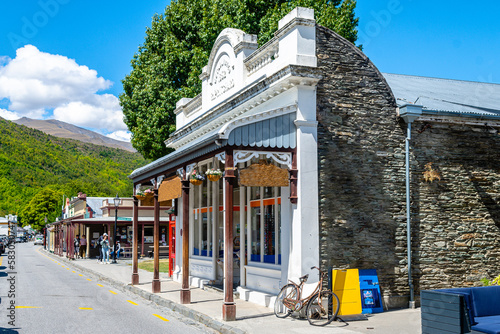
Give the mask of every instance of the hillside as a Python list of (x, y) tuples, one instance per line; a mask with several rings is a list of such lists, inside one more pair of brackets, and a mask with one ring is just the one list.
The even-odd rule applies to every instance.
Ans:
[(126, 150), (132, 152), (136, 152), (131, 143), (117, 140), (110, 138), (89, 130), (67, 123), (53, 119), (45, 120), (38, 120), (24, 117), (14, 121), (17, 124), (22, 125), (39, 130), (47, 134), (57, 137), (69, 139), (73, 139), (88, 143)]
[[(31, 200), (41, 196), (42, 191), (46, 190), (43, 194), (49, 193), (53, 198), (54, 206), (59, 212), (62, 204), (62, 195), (75, 196), (78, 191), (84, 192), (91, 196), (113, 196), (117, 193), (121, 196), (132, 196), (132, 184), (127, 176), (135, 169), (147, 163), (140, 154), (102, 146), (85, 143), (75, 140), (58, 138), (33, 129), (0, 118), (0, 216), (7, 214), (21, 214)], [(55, 212), (48, 212), (48, 216), (56, 216)]]

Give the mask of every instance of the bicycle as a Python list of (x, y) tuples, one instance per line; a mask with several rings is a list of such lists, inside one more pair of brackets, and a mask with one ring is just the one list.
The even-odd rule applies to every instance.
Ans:
[(323, 289), (323, 281), (328, 274), (324, 272), (318, 267), (311, 267), (311, 269), (317, 269), (320, 273), (320, 279), (312, 293), (307, 297), (302, 299), (302, 294), (309, 275), (309, 273), (299, 278), (301, 284), (297, 284), (289, 279), (289, 283), (282, 287), (275, 301), (274, 310), (275, 315), (279, 318), (286, 318), (294, 312), (300, 312), (306, 305), (306, 317), (310, 324), (316, 326), (324, 326), (332, 322), (337, 316), (340, 305), (338, 297), (329, 289)]

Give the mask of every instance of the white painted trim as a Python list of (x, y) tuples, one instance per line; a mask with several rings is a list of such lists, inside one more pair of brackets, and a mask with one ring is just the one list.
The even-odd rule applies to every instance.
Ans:
[(245, 163), (253, 158), (257, 158), (262, 155), (269, 159), (273, 159), (276, 163), (280, 164), (287, 165), (290, 170), (291, 166), (292, 157), (290, 152), (280, 152), (258, 151), (234, 151), (234, 164), (241, 163)]
[(295, 124), (297, 128), (302, 127), (312, 127), (317, 128), (318, 124), (318, 122), (316, 121), (298, 120), (294, 120), (294, 124)]
[(218, 160), (224, 164), (225, 164), (225, 152), (222, 152), (215, 155), (215, 156)]

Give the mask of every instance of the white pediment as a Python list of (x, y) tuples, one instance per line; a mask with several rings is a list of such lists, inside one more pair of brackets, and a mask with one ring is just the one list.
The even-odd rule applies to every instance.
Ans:
[(246, 57), (257, 49), (257, 36), (248, 34), (238, 29), (226, 28), (219, 35), (215, 42), (211, 52), (207, 66), (205, 66), (200, 77), (202, 80), (202, 88), (203, 104), (204, 108), (214, 105), (244, 85), (246, 74), (246, 69), (243, 62)]
[(226, 53), (222, 53), (219, 57), (213, 68), (212, 74), (209, 78), (209, 85), (210, 97), (212, 101), (216, 99), (231, 89), (235, 86), (235, 74), (234, 57), (233, 59)]

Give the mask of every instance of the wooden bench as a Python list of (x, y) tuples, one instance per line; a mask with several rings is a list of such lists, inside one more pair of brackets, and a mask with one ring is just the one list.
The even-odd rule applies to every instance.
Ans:
[(120, 255), (122, 257), (127, 258), (132, 257), (132, 247), (121, 247), (122, 251)]
[[(169, 246), (159, 246), (159, 257), (162, 258), (168, 258), (169, 256)], [(151, 258), (155, 257), (154, 256), (154, 246), (149, 246), (148, 255)]]

